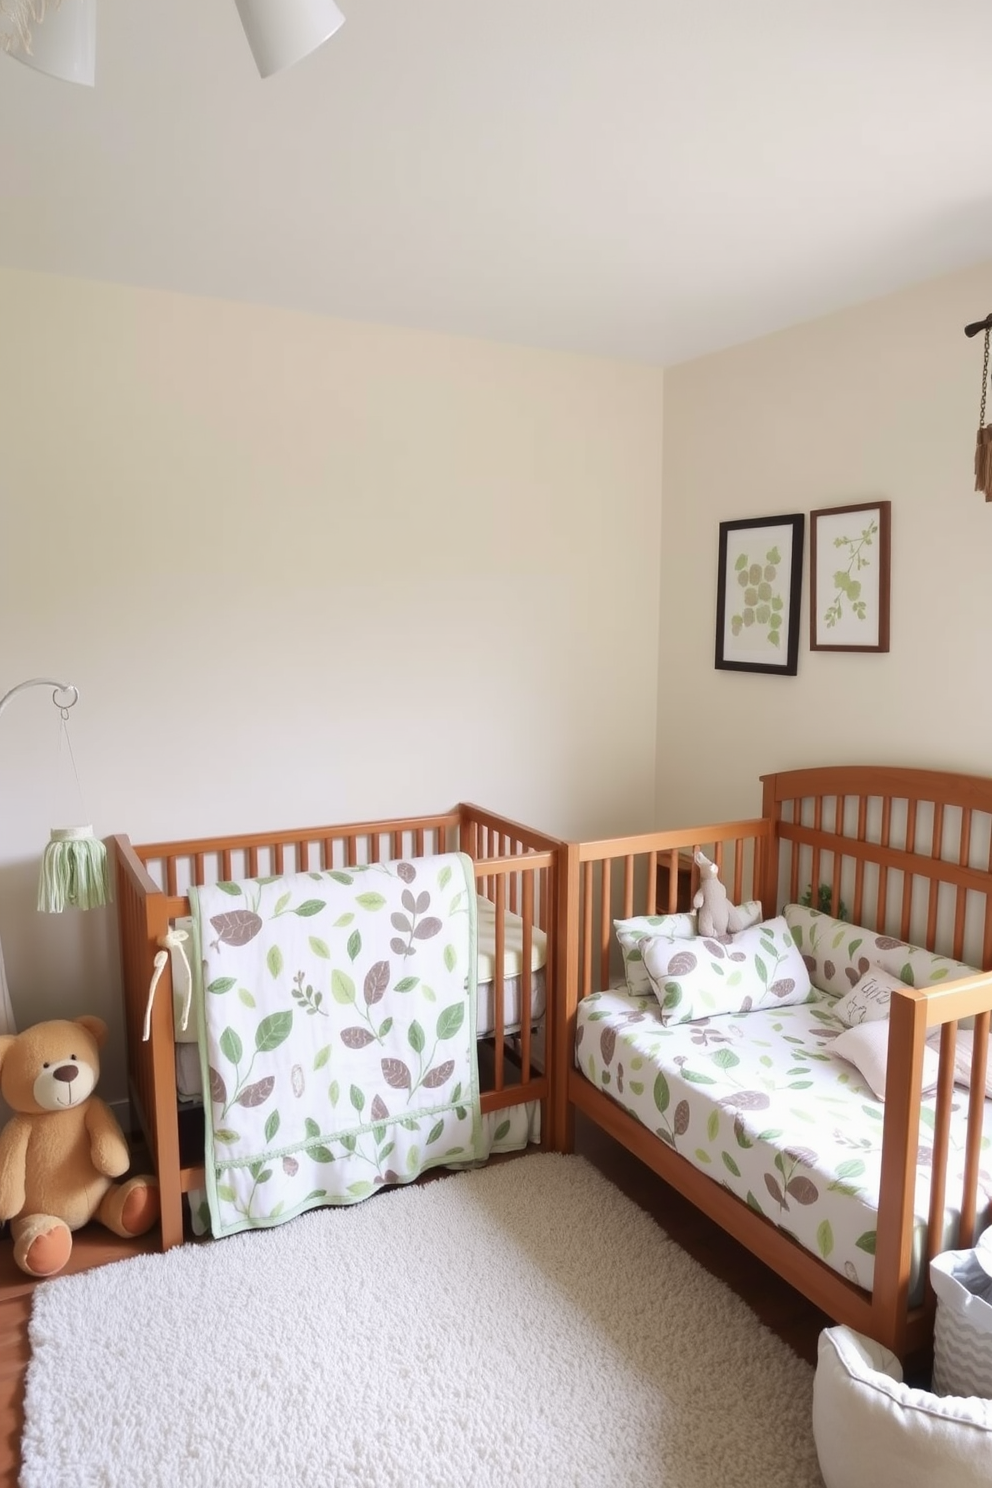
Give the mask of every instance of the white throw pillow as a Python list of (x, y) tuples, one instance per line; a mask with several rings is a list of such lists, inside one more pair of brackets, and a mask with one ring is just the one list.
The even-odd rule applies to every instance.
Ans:
[(810, 978), (783, 917), (777, 917), (720, 940), (706, 937), (684, 940), (648, 936), (640, 945), (644, 965), (661, 1008), (662, 1021), (669, 1025), (717, 1015), (747, 1012), (760, 1007), (777, 1007), (807, 1001), (811, 990)]
[(812, 1419), (814, 1439), (826, 1488), (939, 1488), (988, 1488), (992, 1479), (992, 1402), (979, 1398), (941, 1397), (904, 1385), (900, 1363), (888, 1349), (848, 1328), (837, 1325), (821, 1331), (814, 1379)]
[(860, 978), (851, 991), (836, 1001), (831, 1011), (849, 1027), (857, 1026), (862, 1023), (888, 1019), (891, 998), (893, 991), (907, 988), (908, 984), (878, 966), (871, 966)]
[[(889, 1026), (888, 1020), (876, 1020), (848, 1028), (831, 1042), (830, 1050), (856, 1067), (878, 1100), (884, 1101), (887, 1069)], [(932, 1094), (937, 1085), (939, 1062), (938, 1055), (931, 1047), (924, 1047), (922, 1095)]]

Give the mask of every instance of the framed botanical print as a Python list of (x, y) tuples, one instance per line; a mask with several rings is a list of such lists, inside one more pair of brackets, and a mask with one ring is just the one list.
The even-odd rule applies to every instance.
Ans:
[(890, 501), (878, 501), (811, 511), (810, 572), (810, 650), (889, 652), (890, 544)]
[(715, 668), (796, 675), (797, 668), (803, 556), (804, 514), (721, 522), (719, 542)]

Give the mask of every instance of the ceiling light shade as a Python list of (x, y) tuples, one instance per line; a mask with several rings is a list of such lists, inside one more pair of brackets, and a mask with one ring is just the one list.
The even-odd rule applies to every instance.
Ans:
[(331, 37), (344, 22), (345, 18), (333, 0), (236, 0), (239, 15), (260, 75), (264, 78), (291, 66), (311, 53)]
[(95, 81), (96, 0), (47, 0), (35, 0), (29, 4), (14, 8), (14, 18), (18, 26), (17, 33), (5, 41), (6, 48), (15, 59), (36, 70), (56, 78), (92, 87)]

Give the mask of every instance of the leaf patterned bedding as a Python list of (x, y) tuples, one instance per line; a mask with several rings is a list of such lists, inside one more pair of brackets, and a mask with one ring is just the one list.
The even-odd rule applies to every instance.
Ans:
[[(829, 1052), (832, 1041), (845, 1027), (831, 1011), (833, 997), (818, 992), (808, 1003), (665, 1026), (656, 999), (613, 989), (587, 997), (579, 1004), (575, 1063), (587, 1078), (688, 1161), (726, 1187), (853, 1283), (872, 1289), (884, 1110), (853, 1064)], [(914, 1247), (914, 1287), (918, 1284), (929, 1202), (929, 1167), (934, 1119), (932, 1099), (922, 1101)], [(951, 1126), (948, 1193), (964, 1165), (962, 1131), (968, 1093), (956, 1090), (954, 1108), (962, 1127)], [(992, 1199), (992, 1178), (986, 1156), (981, 1171), (979, 1202)], [(942, 1249), (954, 1245), (957, 1215), (946, 1212)], [(985, 1102), (983, 1151), (987, 1154), (992, 1137), (992, 1102)]]
[(204, 972), (195, 1001), (205, 1100), (205, 1174), (211, 1232), (216, 1236), (279, 1222), (316, 1205), (356, 1203), (384, 1183), (405, 1182), (437, 1164), (478, 1160), (482, 1154), (475, 1020), (477, 955), (475, 878), (471, 859), (457, 852), (425, 858), (213, 885), (190, 890), (195, 950)]

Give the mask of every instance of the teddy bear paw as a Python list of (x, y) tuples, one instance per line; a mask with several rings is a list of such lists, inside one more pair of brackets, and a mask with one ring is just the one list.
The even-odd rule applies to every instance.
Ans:
[(27, 1216), (14, 1224), (14, 1262), (27, 1275), (44, 1278), (54, 1275), (65, 1267), (72, 1250), (72, 1235), (67, 1225), (58, 1217), (43, 1215)]
[(96, 1216), (112, 1232), (123, 1238), (132, 1238), (146, 1233), (158, 1221), (160, 1210), (160, 1199), (157, 1181), (154, 1177), (141, 1175), (129, 1179), (120, 1185), (113, 1185), (104, 1197)]

